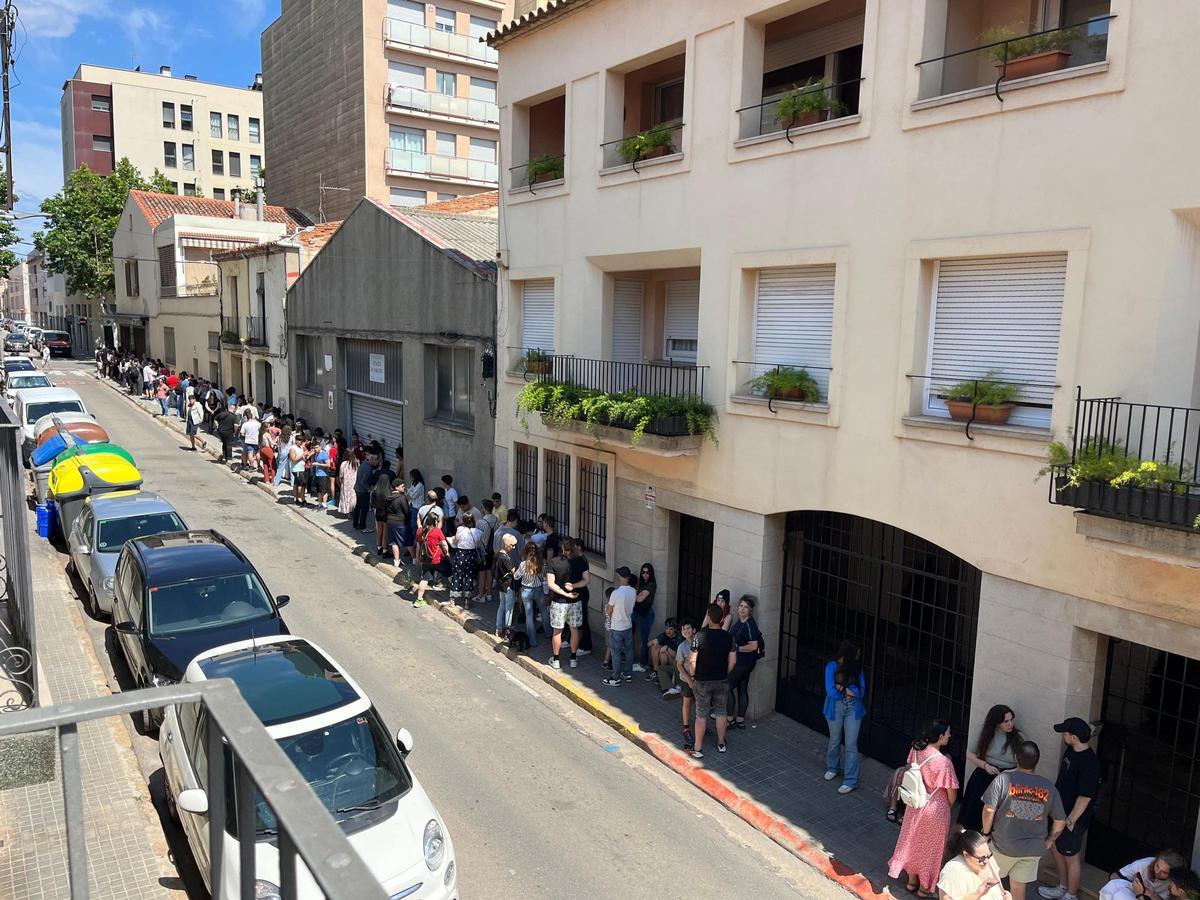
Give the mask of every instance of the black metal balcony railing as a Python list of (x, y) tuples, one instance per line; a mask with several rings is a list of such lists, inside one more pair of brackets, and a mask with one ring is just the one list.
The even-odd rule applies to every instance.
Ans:
[(1091, 18), (1083, 23), (1063, 26), (1022, 35), (983, 34), (984, 43), (975, 47), (916, 62), (921, 73), (919, 99), (927, 99), (994, 84), (995, 96), (1002, 102), (1001, 84), (1005, 82), (1104, 61), (1107, 57), (1109, 23), (1117, 17), (1111, 14)]
[(565, 155), (545, 155), (535, 157), (524, 163), (510, 167), (510, 190), (528, 189), (531, 194), (536, 193), (535, 186), (547, 182), (562, 180), (565, 176)]
[(1052, 447), (1050, 502), (1108, 516), (1191, 530), (1200, 524), (1200, 409), (1121, 401), (1119, 397), (1083, 398), (1081, 389), (1077, 389), (1075, 418), (1069, 459), (1055, 457)]
[(832, 370), (830, 366), (805, 363), (779, 364), (735, 360), (732, 364), (735, 369), (735, 395), (766, 399), (770, 410), (777, 413), (773, 405), (777, 402), (809, 404), (825, 404), (827, 400), (830, 375)]
[(240, 339), (240, 330), (238, 316), (221, 316), (221, 340), (228, 342), (238, 342)]
[[(783, 133), (789, 141), (792, 129), (811, 126), (857, 114), (858, 108), (859, 86), (864, 79), (859, 78), (830, 84), (820, 82), (795, 89), (757, 104), (737, 109), (739, 124), (739, 140), (775, 133)], [(799, 105), (799, 112), (794, 115), (788, 108), (793, 105)]]
[(545, 382), (574, 384), (587, 389), (610, 393), (634, 391), (646, 395), (652, 395), (682, 400), (703, 398), (707, 366), (678, 365), (669, 362), (655, 363), (636, 363), (584, 358), (560, 355), (552, 357), (550, 369), (537, 374), (538, 380)]
[(266, 331), (266, 321), (264, 317), (247, 317), (247, 343), (253, 346), (267, 346)]
[(666, 122), (657, 124), (641, 132), (602, 143), (602, 167), (606, 169), (630, 164), (636, 172), (639, 163), (658, 157), (682, 153), (682, 133), (684, 122)]

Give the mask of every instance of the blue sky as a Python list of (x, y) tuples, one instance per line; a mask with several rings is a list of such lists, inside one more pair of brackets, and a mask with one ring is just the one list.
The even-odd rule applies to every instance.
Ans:
[[(179, 0), (17, 0), (20, 17), (15, 38), (16, 60), (11, 92), (14, 147), (14, 175), (20, 210), (35, 210), (42, 199), (57, 192), (62, 187), (62, 172), (59, 104), (63, 85), (81, 62), (128, 68), (140, 64), (146, 71), (157, 71), (160, 65), (171, 65), (177, 77), (193, 72), (202, 80), (245, 87), (260, 69), (260, 33), (278, 15), (280, 0), (224, 0), (218, 3), (192, 3)], [(36, 223), (22, 228), (26, 236), (38, 227)]]

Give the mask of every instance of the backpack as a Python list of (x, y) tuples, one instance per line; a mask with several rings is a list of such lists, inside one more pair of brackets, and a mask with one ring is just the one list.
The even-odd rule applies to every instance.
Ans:
[(921, 770), (925, 763), (934, 757), (932, 753), (921, 763), (913, 762), (906, 767), (899, 786), (898, 793), (901, 800), (911, 809), (919, 809), (925, 806), (930, 798), (930, 794), (924, 782)]
[(417, 533), (415, 541), (416, 561), (423, 563), (428, 561), (430, 557), (428, 545), (426, 540), (429, 529), (422, 526)]

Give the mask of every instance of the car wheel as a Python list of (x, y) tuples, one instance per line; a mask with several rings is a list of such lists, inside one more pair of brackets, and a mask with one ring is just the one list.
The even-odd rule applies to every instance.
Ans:
[(136, 729), (139, 734), (150, 737), (157, 737), (158, 729), (158, 724), (152, 710), (142, 710), (133, 714), (134, 724)]
[(68, 556), (66, 567), (66, 574), (70, 577), (74, 577), (78, 575), (78, 571), (72, 556)]
[(87, 611), (92, 618), (99, 620), (105, 617), (99, 605), (93, 588), (89, 586), (86, 596), (86, 603)]

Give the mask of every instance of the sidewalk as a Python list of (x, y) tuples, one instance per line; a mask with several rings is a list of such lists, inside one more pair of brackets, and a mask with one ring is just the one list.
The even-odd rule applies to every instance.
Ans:
[[(109, 718), (82, 724), (79, 729), (84, 798), (84, 819), (91, 896), (109, 898), (183, 897), (145, 780), (138, 767), (125, 721)], [(0, 896), (10, 900), (69, 897), (62, 785), (57, 775), (57, 745), (49, 732), (0, 741)], [(35, 594), (42, 705), (61, 704), (110, 693), (81, 618), (80, 608), (63, 571), (63, 558), (44, 540), (33, 536), (31, 542), (31, 562)], [(33, 529), (32, 515), (14, 526)]]

